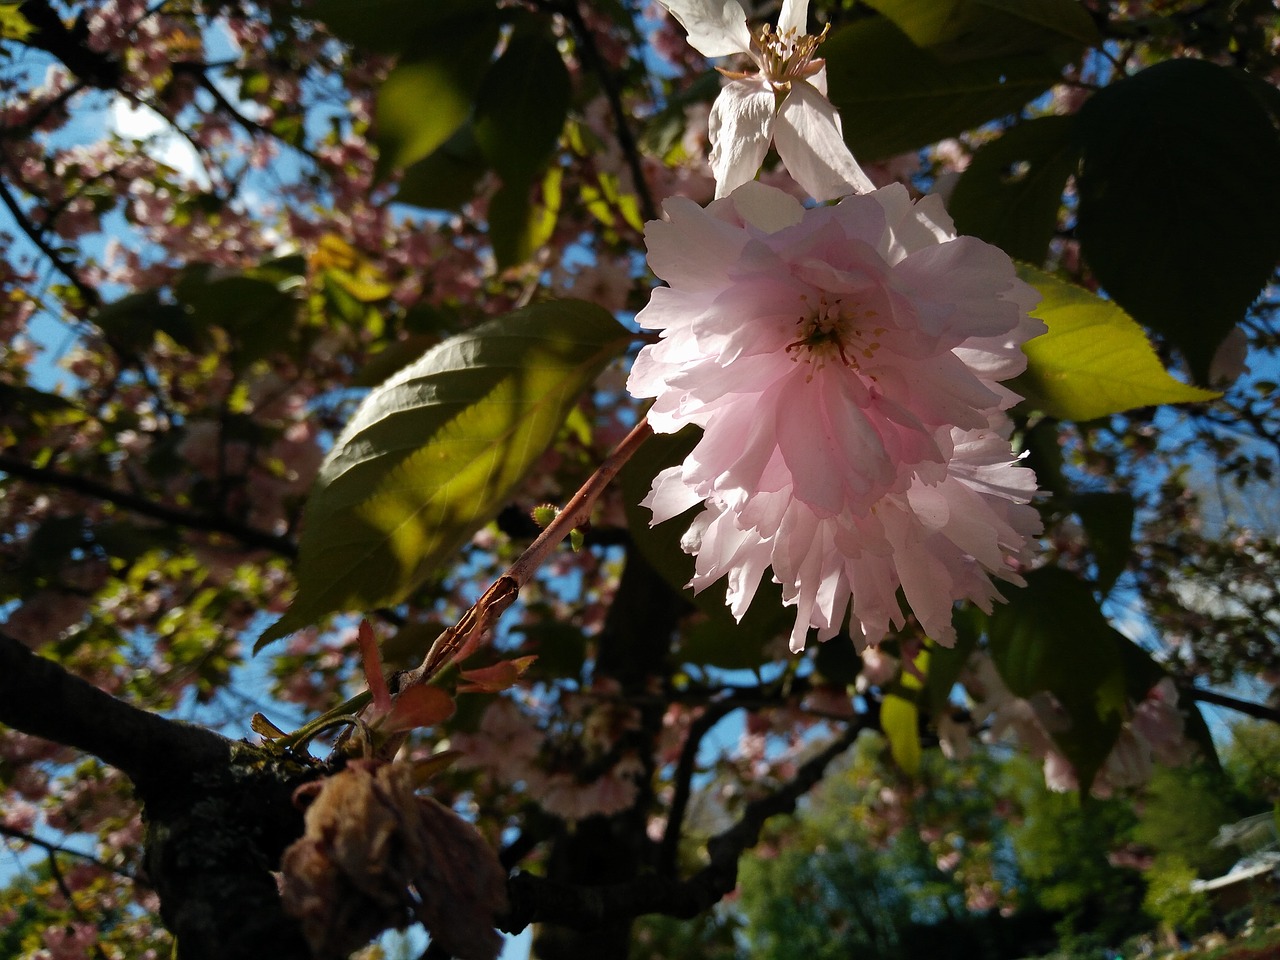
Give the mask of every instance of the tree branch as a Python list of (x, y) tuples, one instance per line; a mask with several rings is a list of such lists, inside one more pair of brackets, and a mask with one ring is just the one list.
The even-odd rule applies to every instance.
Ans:
[(133, 782), (147, 811), (146, 873), (160, 897), (162, 918), (178, 940), (180, 960), (217, 960), (269, 956), (277, 960), (311, 960), (298, 923), (284, 912), (272, 872), (286, 846), (302, 833), (302, 815), (291, 802), (295, 787), (328, 771), (310, 759), (234, 742), (213, 732), (152, 714), (112, 697), (0, 632), (0, 724), (90, 753), (124, 772)]
[(101, 302), (101, 297), (97, 290), (82, 279), (78, 274), (45, 239), (44, 232), (33, 223), (2, 179), (0, 179), (0, 198), (21, 230), (60, 274), (64, 276), (80, 294), (88, 307), (98, 307)]
[(685, 812), (692, 793), (692, 780), (695, 772), (697, 755), (703, 738), (722, 718), (740, 706), (730, 701), (721, 701), (708, 704), (703, 713), (691, 721), (673, 778), (674, 792), (658, 856), (658, 872), (664, 876), (675, 876), (677, 869), (677, 853)]
[(156, 502), (146, 497), (120, 490), (98, 480), (45, 467), (37, 467), (17, 458), (0, 453), (0, 472), (35, 483), (56, 487), (98, 499), (134, 513), (185, 529), (226, 535), (251, 548), (268, 550), (286, 558), (296, 558), (298, 549), (296, 543), (288, 538), (242, 524), (227, 517), (206, 515)]
[(800, 767), (795, 777), (775, 792), (748, 804), (737, 824), (707, 842), (710, 863), (691, 878), (681, 881), (651, 873), (624, 883), (595, 887), (585, 887), (555, 882), (520, 871), (507, 884), (511, 908), (498, 927), (507, 933), (518, 933), (531, 923), (553, 923), (579, 930), (591, 930), (654, 913), (687, 920), (710, 908), (736, 887), (738, 862), (743, 853), (758, 841), (761, 830), (769, 818), (794, 811), (798, 799), (821, 780), (831, 762), (851, 746), (863, 727), (854, 722), (834, 741)]
[(1210, 690), (1186, 685), (1181, 691), (1196, 701), (1222, 706), (1252, 717), (1280, 724), (1280, 710), (1261, 704), (1246, 701)]

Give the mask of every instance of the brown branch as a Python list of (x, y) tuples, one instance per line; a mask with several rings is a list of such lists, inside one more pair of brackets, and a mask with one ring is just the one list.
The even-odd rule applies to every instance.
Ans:
[(477, 642), (515, 600), (521, 588), (526, 585), (547, 558), (572, 530), (586, 522), (597, 499), (643, 442), (653, 434), (646, 420), (641, 420), (601, 464), (535, 540), (493, 585), (465, 612), (456, 625), (443, 632), (435, 641), (419, 667), (397, 674), (391, 686), (396, 695), (428, 681), (473, 643)]
[(613, 78), (599, 53), (594, 37), (575, 0), (565, 0), (565, 2), (549, 2), (542, 4), (545, 8), (561, 14), (570, 22), (577, 40), (583, 66), (596, 75), (610, 108), (614, 121), (615, 135), (628, 165), (640, 203), (642, 215), (646, 221), (658, 219), (657, 207), (649, 190), (638, 145), (630, 128), (628, 116)]
[(58, 854), (78, 858), (97, 867), (103, 871), (115, 874), (143, 886), (147, 886), (146, 882), (131, 872), (112, 865), (90, 854), (49, 842), (24, 831), (16, 829), (0, 823), (0, 835), (41, 848), (50, 855)]
[(290, 800), (295, 787), (326, 772), (318, 765), (294, 756), (233, 742), (213, 732), (141, 710), (102, 691), (0, 632), (0, 722), (23, 732), (90, 753), (125, 773), (133, 781), (147, 812), (146, 872), (160, 897), (162, 918), (179, 941), (181, 960), (222, 960), (227, 957), (271, 956), (276, 960), (311, 960), (297, 922), (284, 913), (271, 869), (277, 865), (284, 847), (302, 834), (302, 817)]
[(688, 803), (692, 795), (692, 782), (696, 767), (696, 759), (703, 738), (719, 721), (739, 706), (731, 701), (721, 701), (708, 704), (703, 713), (691, 721), (673, 778), (674, 792), (658, 856), (658, 872), (666, 876), (676, 876), (678, 846)]
[(1246, 701), (1210, 690), (1186, 685), (1181, 691), (1193, 700), (1228, 708), (1252, 717), (1280, 724), (1280, 710), (1261, 704)]
[(291, 539), (252, 527), (223, 516), (208, 515), (159, 503), (146, 497), (120, 490), (98, 480), (49, 468), (35, 467), (26, 461), (0, 453), (0, 472), (35, 483), (55, 487), (98, 499), (134, 513), (185, 529), (227, 535), (249, 548), (268, 550), (288, 558), (296, 558), (298, 547)]
[(851, 724), (838, 738), (800, 767), (795, 777), (777, 791), (748, 804), (739, 822), (707, 843), (710, 863), (688, 880), (680, 881), (650, 873), (624, 883), (591, 888), (555, 882), (520, 871), (507, 883), (511, 908), (498, 927), (509, 933), (517, 933), (532, 923), (554, 923), (584, 932), (647, 914), (661, 914), (682, 919), (691, 918), (713, 906), (736, 887), (738, 862), (743, 853), (757, 842), (764, 825), (773, 816), (793, 812), (800, 797), (821, 780), (830, 764), (854, 743), (861, 729), (861, 723)]
[(59, 273), (63, 275), (81, 295), (87, 306), (96, 307), (101, 304), (101, 297), (97, 290), (82, 279), (78, 274), (45, 239), (45, 231), (41, 230), (28, 216), (2, 179), (0, 179), (0, 198), (22, 231)]

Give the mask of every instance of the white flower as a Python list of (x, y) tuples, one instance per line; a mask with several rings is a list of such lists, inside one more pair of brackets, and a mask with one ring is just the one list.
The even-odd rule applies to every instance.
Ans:
[(710, 161), (716, 179), (718, 199), (756, 176), (771, 142), (794, 180), (816, 200), (827, 200), (875, 189), (846, 147), (837, 110), (827, 99), (825, 61), (813, 57), (827, 30), (818, 36), (806, 34), (808, 0), (784, 0), (776, 29), (767, 24), (751, 31), (746, 13), (736, 0), (659, 0), (687, 31), (690, 45), (709, 58), (746, 53), (760, 71), (752, 74), (720, 70), (730, 80), (716, 100), (709, 119)]
[(725, 576), (731, 612), (741, 619), (768, 567), (797, 615), (790, 645), (798, 651), (812, 626), (822, 641), (838, 634), (847, 617), (859, 647), (877, 642), (906, 619), (897, 597), (899, 588), (929, 637), (950, 644), (953, 601), (967, 598), (988, 612), (998, 595), (992, 579), (1021, 583), (1018, 570), (1030, 537), (1039, 532), (1034, 476), (1011, 453), (1005, 409), (1019, 398), (1000, 383), (1026, 368), (1021, 343), (1044, 330), (1027, 312), (1037, 299), (1002, 251), (971, 237), (958, 237), (936, 197), (913, 203), (900, 184), (810, 210), (782, 192), (751, 181), (705, 209), (679, 197), (666, 203), (667, 220), (647, 225), (649, 266), (670, 285), (656, 290), (636, 321), (661, 333), (661, 341), (641, 349), (627, 384), (634, 397), (656, 397), (647, 417), (656, 432), (676, 432), (689, 423), (703, 428), (701, 441), (683, 464), (659, 473), (647, 501), (657, 523), (705, 502), (681, 544), (697, 558), (692, 586), (698, 591)]

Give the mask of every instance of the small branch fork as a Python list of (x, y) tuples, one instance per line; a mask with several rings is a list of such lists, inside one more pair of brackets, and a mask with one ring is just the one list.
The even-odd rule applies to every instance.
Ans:
[(515, 934), (532, 923), (555, 923), (586, 931), (653, 912), (686, 920), (710, 908), (736, 887), (738, 863), (744, 852), (756, 844), (768, 818), (793, 812), (799, 799), (823, 778), (829, 765), (852, 745), (863, 727), (855, 721), (825, 748), (801, 766), (794, 778), (776, 791), (748, 804), (737, 824), (708, 841), (709, 863), (686, 881), (649, 873), (627, 882), (605, 886), (587, 887), (558, 883), (520, 871), (507, 882), (511, 908), (500, 924), (500, 929)]
[(457, 623), (438, 636), (419, 667), (396, 675), (392, 686), (397, 694), (429, 681), (451, 662), (474, 649), (497, 620), (515, 602), (521, 588), (527, 584), (552, 552), (574, 529), (587, 521), (595, 502), (634, 453), (653, 432), (647, 421), (642, 419), (603, 462), (526, 550), (461, 617)]

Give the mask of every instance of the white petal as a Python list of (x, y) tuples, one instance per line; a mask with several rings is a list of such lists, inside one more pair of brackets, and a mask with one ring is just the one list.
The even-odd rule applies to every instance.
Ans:
[(781, 190), (751, 180), (742, 184), (733, 193), (731, 199), (743, 220), (750, 225), (767, 233), (774, 233), (799, 223), (804, 216), (804, 209), (799, 200)]
[(708, 58), (750, 52), (750, 38), (746, 14), (737, 0), (658, 0), (687, 31), (689, 44)]
[(806, 82), (794, 82), (779, 112), (774, 132), (774, 136), (779, 155), (793, 178), (815, 199), (825, 201), (855, 193), (866, 193), (875, 189), (850, 152), (842, 137), (838, 114), (834, 106)]
[(789, 30), (794, 30), (797, 36), (804, 36), (807, 31), (808, 0), (783, 0), (777, 27), (778, 34), (785, 36)]
[(766, 153), (772, 136), (776, 106), (776, 96), (771, 87), (757, 79), (734, 80), (724, 87), (714, 104), (709, 119), (709, 136), (712, 146), (709, 158), (716, 181), (716, 198), (725, 197), (737, 187), (755, 178)]

